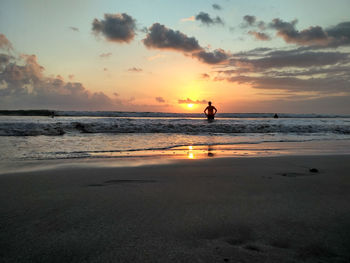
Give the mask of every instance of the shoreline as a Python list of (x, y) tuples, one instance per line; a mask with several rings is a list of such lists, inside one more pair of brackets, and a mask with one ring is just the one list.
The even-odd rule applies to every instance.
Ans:
[[(350, 209), (349, 205), (350, 199), (350, 155), (331, 156), (288, 156), (256, 158), (219, 158), (199, 161), (185, 160), (171, 164), (130, 167), (70, 167), (4, 175), (0, 176), (0, 222), (3, 227), (0, 237), (2, 249), (0, 258), (5, 262), (195, 262), (347, 262), (350, 258)], [(310, 168), (316, 168), (319, 172), (311, 173)]]
[(63, 167), (104, 167), (132, 167), (154, 165), (161, 165), (175, 163), (179, 163), (185, 160), (196, 162), (200, 160), (231, 158), (258, 158), (288, 156), (301, 156), (350, 155), (350, 140), (332, 140), (324, 141), (312, 140), (314, 141), (294, 142), (269, 142), (245, 144), (228, 144), (206, 145), (194, 145), (180, 146), (164, 149), (126, 151), (96, 152), (91, 153), (90, 157), (46, 159), (10, 160), (6, 160), (0, 161), (0, 175), (10, 173), (18, 173), (28, 171), (32, 172), (36, 171), (53, 169)]

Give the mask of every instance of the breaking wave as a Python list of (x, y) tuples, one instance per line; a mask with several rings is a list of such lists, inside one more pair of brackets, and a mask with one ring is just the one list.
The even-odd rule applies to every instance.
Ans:
[(219, 119), (212, 123), (208, 123), (202, 119), (162, 118), (71, 118), (62, 117), (53, 119), (47, 118), (43, 119), (33, 119), (29, 120), (23, 119), (19, 121), (4, 120), (0, 122), (0, 136), (35, 136), (42, 135), (57, 136), (65, 134), (78, 133), (110, 133), (114, 134), (123, 133), (168, 133), (191, 134), (232, 134), (255, 133), (319, 133), (350, 134), (350, 120), (342, 119), (314, 119), (310, 120), (304, 119), (258, 119), (254, 120), (250, 119)]

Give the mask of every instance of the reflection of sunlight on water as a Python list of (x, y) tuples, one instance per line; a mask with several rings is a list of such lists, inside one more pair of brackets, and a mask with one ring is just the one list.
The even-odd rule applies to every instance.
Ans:
[[(106, 151), (98, 152), (93, 152), (87, 153), (82, 157), (87, 158), (122, 158), (139, 157), (143, 158), (148, 157), (163, 157), (169, 159), (189, 159), (193, 160), (222, 157), (249, 157), (268, 156), (292, 154), (298, 154), (301, 146), (300, 143), (295, 144), (291, 143), (265, 143), (262, 144), (218, 145), (201, 145), (195, 146), (191, 145), (175, 147), (167, 150), (163, 149), (159, 150), (148, 150), (132, 151), (104, 152)], [(305, 143), (303, 147), (304, 152), (308, 152), (315, 148), (315, 143), (312, 143), (313, 147), (307, 148)], [(56, 154), (54, 158), (58, 158)]]
[(277, 152), (281, 153), (284, 152), (282, 149), (277, 149), (273, 147), (268, 147), (260, 148), (256, 145), (207, 145), (197, 146), (189, 145), (187, 146), (174, 147), (168, 150), (142, 150), (138, 151), (102, 152), (93, 152), (86, 154), (85, 158), (86, 157), (112, 158), (115, 157), (121, 158), (126, 157), (143, 157), (162, 156), (167, 158), (180, 159), (201, 159), (217, 157), (226, 157), (233, 156), (237, 157), (244, 156), (258, 156), (275, 154)]
[(192, 146), (188, 146), (188, 151), (189, 149), (188, 153), (187, 157), (188, 155), (188, 159), (194, 159), (194, 155), (192, 151), (193, 149), (193, 147)]

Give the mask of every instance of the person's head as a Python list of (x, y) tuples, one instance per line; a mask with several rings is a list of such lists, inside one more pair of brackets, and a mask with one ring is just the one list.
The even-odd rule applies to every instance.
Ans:
[(208, 105), (211, 106), (212, 102), (210, 101), (209, 100)]

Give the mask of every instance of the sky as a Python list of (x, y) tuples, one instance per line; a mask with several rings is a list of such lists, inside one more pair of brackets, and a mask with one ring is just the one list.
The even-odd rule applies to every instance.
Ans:
[(202, 112), (209, 100), (218, 108), (218, 112), (266, 112), (350, 114), (350, 1), (346, 0), (216, 0), (212, 1), (198, 0), (127, 0), (73, 0), (0, 0), (0, 109), (106, 110), (123, 111), (184, 112)]

